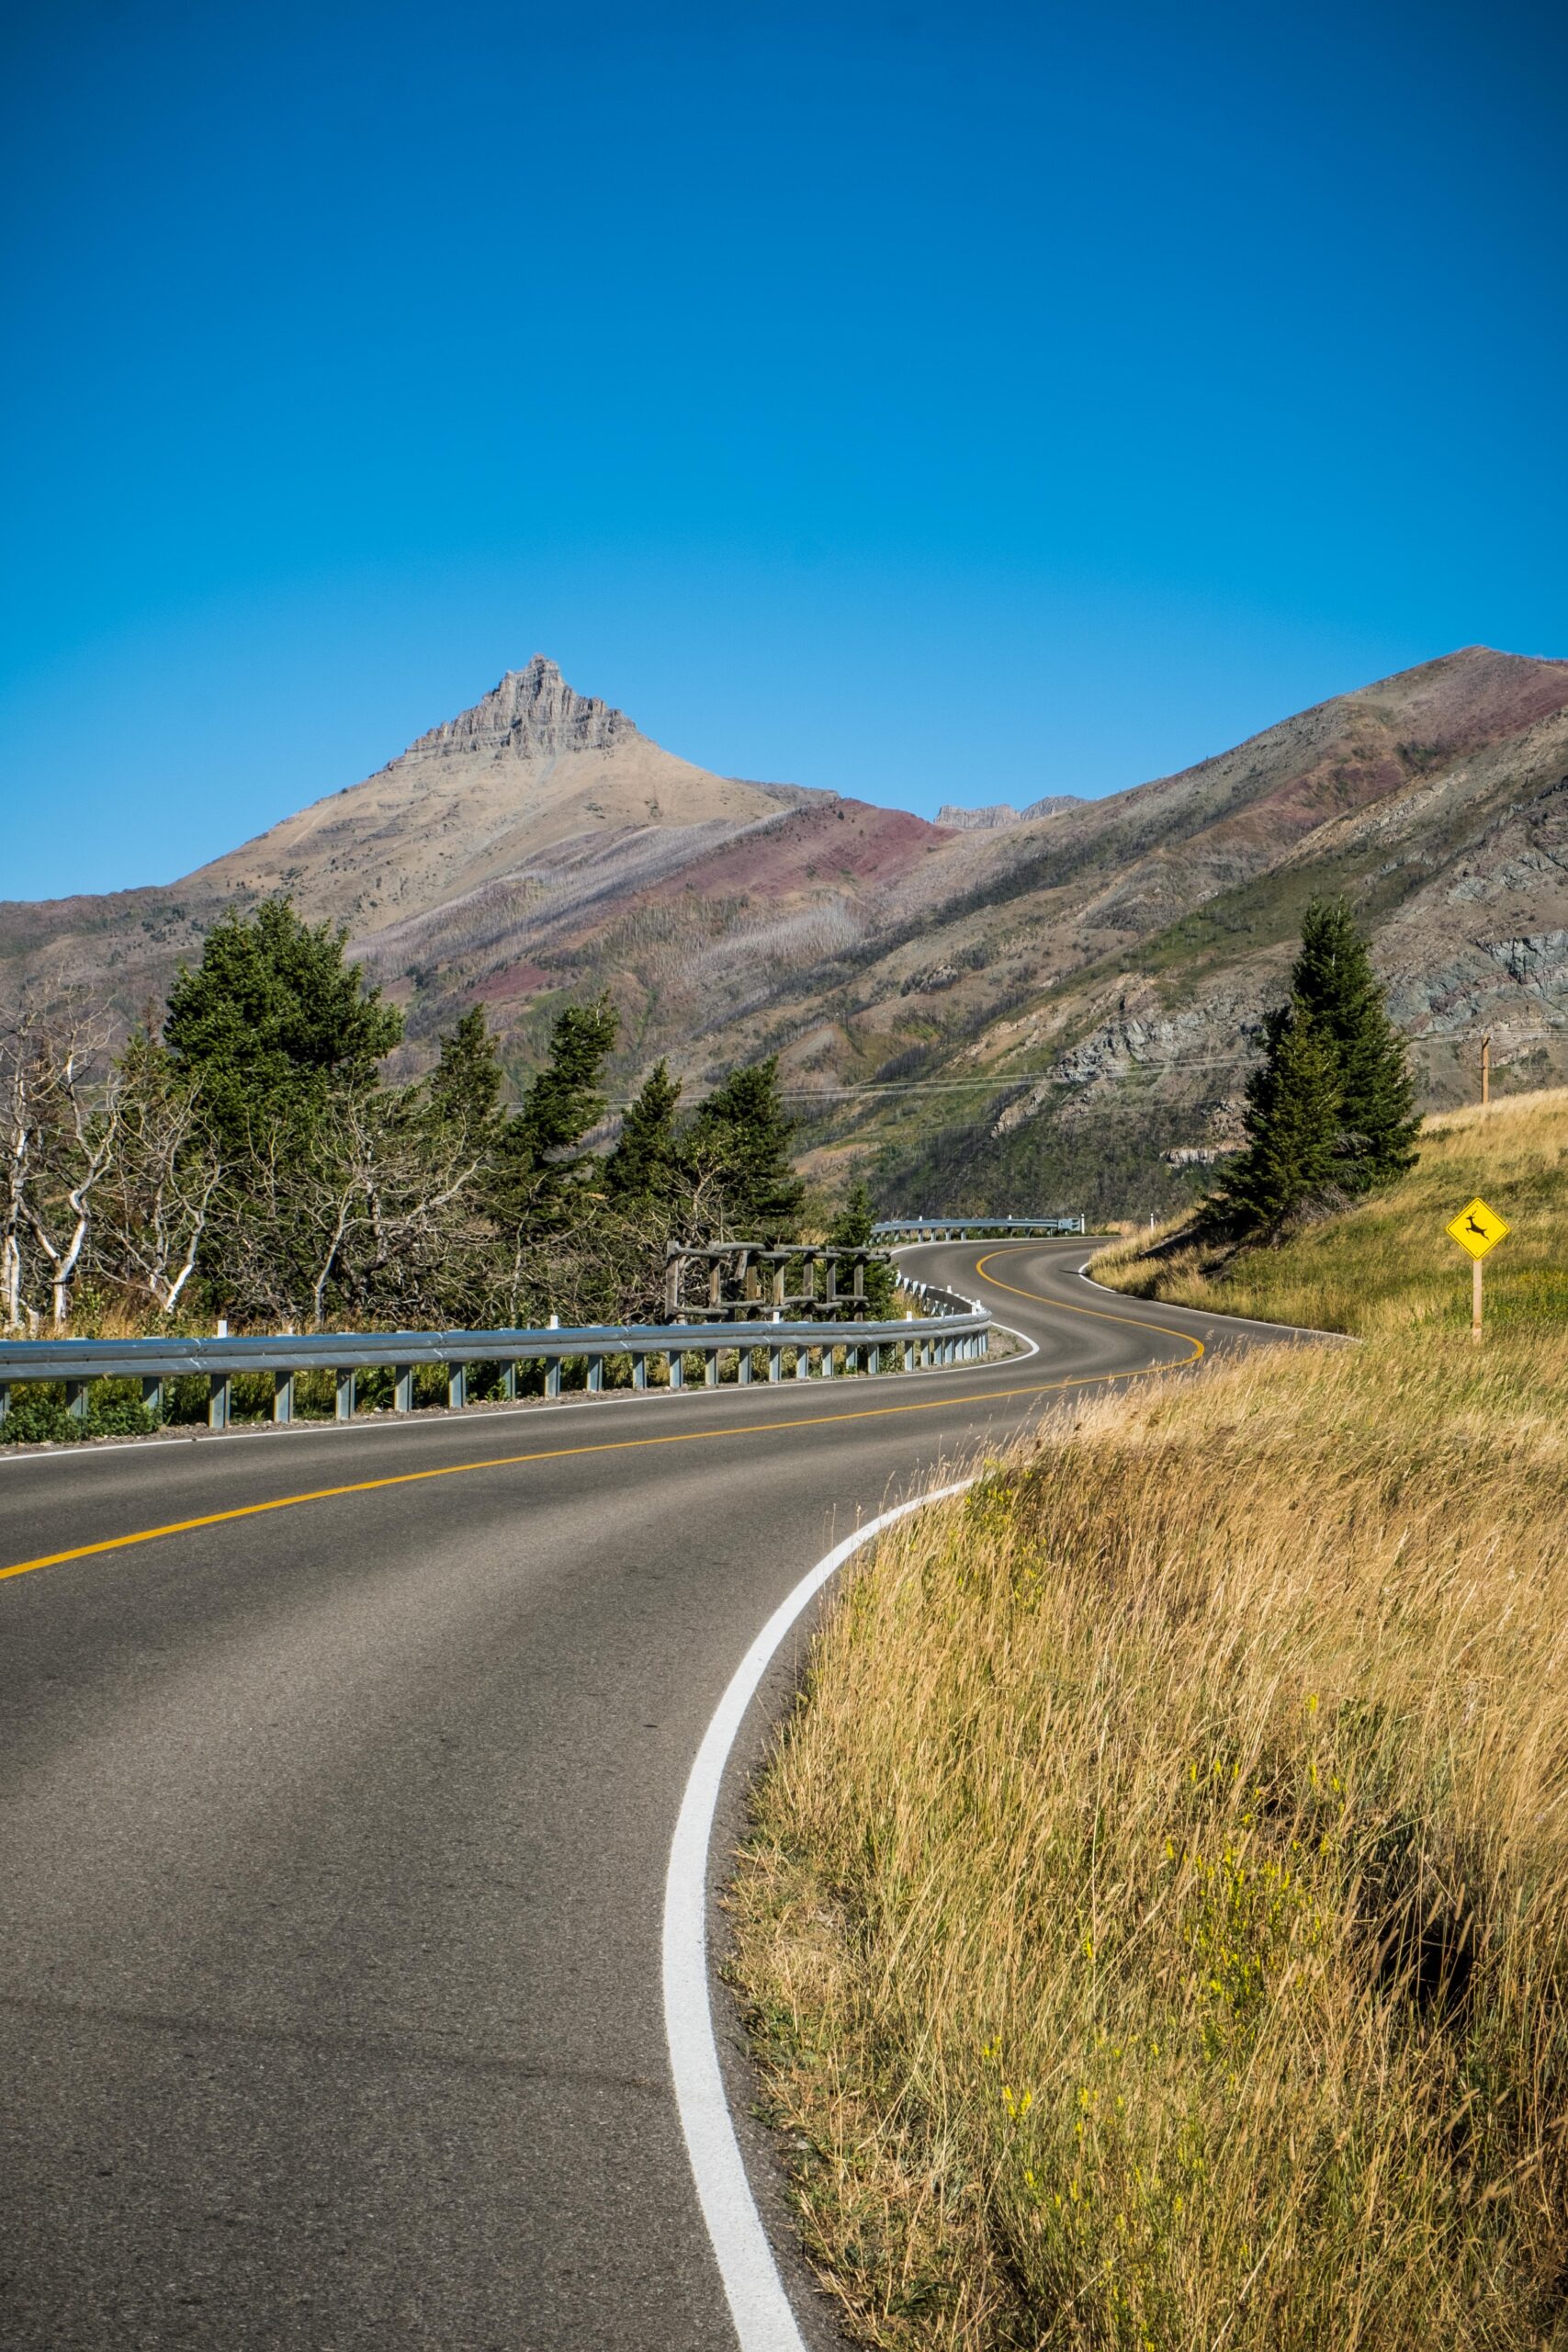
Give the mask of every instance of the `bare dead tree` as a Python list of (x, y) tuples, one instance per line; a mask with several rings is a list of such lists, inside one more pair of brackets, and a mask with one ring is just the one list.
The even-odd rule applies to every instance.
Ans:
[(480, 1281), (478, 1235), (466, 1203), (479, 1164), (477, 1155), (423, 1119), (413, 1090), (362, 1090), (339, 1096), (299, 1121), (259, 1126), (213, 1205), (219, 1228), (216, 1254), (235, 1310), (244, 1316), (301, 1317), (321, 1329), (333, 1309), (375, 1321), (389, 1315), (436, 1319), (460, 1306)]
[(67, 1015), (51, 1018), (26, 1005), (0, 1032), (0, 1101), (5, 1120), (6, 1174), (4, 1230), (0, 1232), (0, 1283), (7, 1325), (16, 1329), (30, 1303), (24, 1296), (29, 1278), (49, 1295), (51, 1317), (57, 1329), (68, 1321), (72, 1292), (91, 1237), (98, 1193), (113, 1162), (118, 1136), (121, 1090), (116, 1069), (100, 1069), (107, 1024)]
[(222, 1171), (192, 1091), (178, 1081), (160, 1048), (145, 1037), (133, 1041), (121, 1064), (118, 1147), (105, 1182), (94, 1252), (95, 1269), (126, 1290), (144, 1293), (164, 1317), (173, 1315), (195, 1273)]

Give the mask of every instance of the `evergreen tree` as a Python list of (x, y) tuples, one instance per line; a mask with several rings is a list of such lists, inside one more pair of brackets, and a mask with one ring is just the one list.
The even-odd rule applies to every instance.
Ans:
[[(852, 1250), (871, 1247), (875, 1213), (865, 1182), (858, 1179), (829, 1226), (827, 1238), (829, 1247)], [(887, 1319), (894, 1314), (896, 1277), (891, 1265), (875, 1261), (865, 1268), (865, 1295), (873, 1319)]]
[(439, 1126), (466, 1139), (474, 1148), (486, 1149), (497, 1137), (502, 1076), (496, 1046), (482, 1008), (475, 1007), (462, 1016), (454, 1031), (441, 1037), (439, 1060), (428, 1081), (427, 1093), (431, 1115)]
[(553, 1023), (547, 1060), (530, 1083), (519, 1110), (502, 1130), (497, 1155), (497, 1181), (493, 1204), (503, 1225), (515, 1234), (525, 1229), (535, 1238), (542, 1238), (569, 1216), (573, 1193), (581, 1189), (588, 1156), (574, 1149), (603, 1117), (607, 1104), (601, 1088), (603, 1066), (616, 1041), (617, 1019), (605, 996), (591, 1005), (564, 1007)]
[(874, 1213), (868, 1189), (863, 1179), (857, 1181), (831, 1222), (828, 1236), (829, 1245), (842, 1248), (856, 1248), (870, 1246)]
[(653, 1069), (626, 1115), (618, 1140), (604, 1166), (605, 1192), (612, 1200), (624, 1204), (650, 1202), (669, 1204), (679, 1192), (681, 1179), (674, 1114), (682, 1092), (681, 1081), (671, 1079), (663, 1058)]
[(170, 994), (163, 1036), (176, 1070), (196, 1086), (224, 1162), (238, 1162), (259, 1129), (316, 1114), (334, 1090), (370, 1086), (378, 1062), (401, 1037), (401, 1017), (344, 957), (346, 930), (304, 924), (286, 899), (261, 903), (248, 918), (230, 910), (208, 934), (197, 969), (182, 966)]
[(1210, 1221), (1241, 1227), (1242, 1231), (1273, 1227), (1337, 1182), (1340, 1105), (1337, 1058), (1334, 1042), (1319, 1020), (1300, 1000), (1295, 1000), (1269, 1018), (1267, 1058), (1247, 1082), (1247, 1148), (1232, 1166), (1210, 1209)]
[(1335, 1180), (1352, 1194), (1362, 1195), (1389, 1183), (1414, 1165), (1419, 1124), (1404, 1042), (1388, 1017), (1384, 990), (1371, 967), (1367, 948), (1343, 899), (1316, 899), (1307, 907), (1303, 924), (1301, 950), (1292, 975), (1292, 994), (1314, 1017), (1336, 1050), (1341, 1100)]
[(694, 1180), (712, 1183), (724, 1226), (732, 1236), (771, 1244), (792, 1237), (805, 1202), (806, 1187), (794, 1171), (788, 1147), (794, 1125), (779, 1102), (777, 1059), (773, 1056), (761, 1063), (736, 1070), (701, 1103), (685, 1131), (682, 1151)]

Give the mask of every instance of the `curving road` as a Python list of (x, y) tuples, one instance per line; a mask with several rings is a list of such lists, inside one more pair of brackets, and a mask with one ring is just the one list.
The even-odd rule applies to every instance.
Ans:
[[(9, 2347), (309, 2347), (309, 2352), (432, 2346), (470, 2352), (697, 2351), (737, 2342), (694, 2189), (671, 2091), (660, 1991), (660, 1913), (670, 1840), (694, 1754), (738, 1660), (805, 1570), (854, 1524), (1077, 1392), (1279, 1332), (1114, 1298), (1082, 1281), (1082, 1244), (931, 1245), (901, 1253), (922, 1274), (984, 1298), (1038, 1353), (928, 1377), (596, 1400), (454, 1419), (177, 1441), (0, 1463), (0, 1565), (42, 1562), (0, 1581), (3, 1823), (0, 2339)], [(721, 1993), (718, 2015), (742, 2141), (807, 2342), (836, 2340), (791, 2251)], [(716, 1851), (731, 1843), (745, 1777), (788, 1690), (797, 1643), (769, 1675), (733, 1759)]]

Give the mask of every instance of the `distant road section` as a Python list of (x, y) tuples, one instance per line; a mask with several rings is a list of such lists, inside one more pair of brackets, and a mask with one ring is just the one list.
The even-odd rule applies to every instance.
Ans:
[[(669, 2073), (660, 1992), (660, 1906), (677, 1813), (705, 1728), (761, 1627), (815, 1560), (864, 1520), (1013, 1435), (1067, 1397), (1275, 1333), (1111, 1296), (1080, 1282), (1084, 1241), (933, 1245), (906, 1253), (913, 1272), (983, 1301), (1039, 1345), (1033, 1356), (910, 1380), (614, 1398), (473, 1418), (13, 1459), (0, 1466), (0, 1566), (107, 1546), (0, 1582), (0, 1683), (6, 1871), (0, 1947), (6, 2240), (0, 2337), (8, 2347), (112, 2352), (132, 2346), (385, 2352), (394, 2346), (700, 2352), (737, 2341), (696, 2198)], [(747, 2114), (745, 2060), (721, 1990), (714, 1997), (741, 2147), (807, 2343), (835, 2340), (788, 2241), (767, 2151)], [(764, 1679), (731, 1757), (713, 1850), (734, 1844), (744, 1783), (796, 1668), (793, 1638)], [(209, 1521), (126, 1546), (148, 1528)]]

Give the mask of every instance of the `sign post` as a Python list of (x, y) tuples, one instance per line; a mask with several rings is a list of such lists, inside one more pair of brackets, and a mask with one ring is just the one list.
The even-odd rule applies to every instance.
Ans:
[(1483, 1297), (1483, 1260), (1512, 1230), (1507, 1223), (1477, 1196), (1448, 1224), (1445, 1230), (1472, 1259), (1472, 1339), (1478, 1345), (1482, 1340)]

